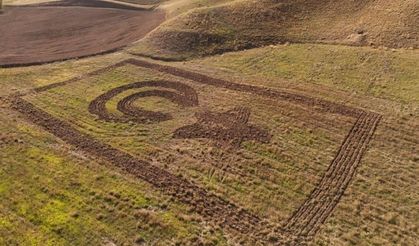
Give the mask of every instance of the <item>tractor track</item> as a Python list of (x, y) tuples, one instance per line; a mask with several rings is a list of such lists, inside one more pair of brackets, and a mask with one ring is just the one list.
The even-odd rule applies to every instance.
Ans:
[(362, 157), (365, 153), (369, 143), (382, 116), (372, 113), (363, 113), (358, 119), (342, 144), (336, 156), (333, 160), (331, 164), (319, 183), (307, 199), (288, 220), (283, 229), (286, 235), (291, 235), (299, 240), (313, 237), (320, 227), (330, 215), (340, 200), (354, 175)]
[[(317, 111), (343, 115), (357, 119), (355, 123), (343, 142), (327, 170), (311, 193), (303, 203), (281, 227), (273, 226), (264, 220), (185, 179), (174, 175), (147, 162), (99, 141), (88, 135), (80, 132), (67, 123), (56, 118), (26, 101), (19, 95), (11, 96), (12, 108), (26, 116), (30, 120), (66, 142), (85, 152), (103, 159), (124, 171), (148, 182), (164, 193), (173, 196), (178, 200), (189, 205), (206, 219), (221, 226), (228, 231), (232, 231), (262, 244), (277, 245), (303, 245), (310, 241), (333, 212), (353, 178), (381, 119), (381, 115), (323, 100), (277, 90), (230, 82), (173, 67), (133, 59), (129, 59), (80, 77), (35, 89), (31, 93), (38, 93), (74, 82), (82, 78), (99, 74), (108, 69), (130, 64), (188, 79), (200, 83), (237, 91), (245, 92), (278, 100), (288, 101), (312, 108)], [(274, 230), (280, 242), (267, 242), (266, 232)], [(125, 106), (129, 104), (130, 99), (126, 99)]]

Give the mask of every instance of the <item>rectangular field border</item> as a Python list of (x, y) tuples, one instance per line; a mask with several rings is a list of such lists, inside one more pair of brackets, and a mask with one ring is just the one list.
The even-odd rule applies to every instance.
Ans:
[[(121, 62), (66, 81), (36, 88), (28, 93), (16, 94), (7, 98), (12, 108), (22, 114), (31, 121), (79, 150), (104, 160), (124, 171), (151, 184), (157, 189), (190, 206), (207, 220), (220, 226), (227, 231), (247, 237), (256, 243), (280, 245), (285, 244), (299, 245), (308, 243), (320, 229), (322, 225), (332, 213), (354, 176), (382, 117), (376, 113), (324, 100), (284, 91), (226, 81), (178, 68), (136, 59), (128, 59)], [(338, 114), (356, 119), (356, 121), (344, 140), (327, 170), (322, 176), (320, 181), (300, 207), (296, 210), (282, 226), (278, 228), (246, 210), (212, 193), (184, 178), (175, 175), (152, 164), (113, 147), (79, 131), (69, 124), (55, 117), (22, 98), (28, 94), (35, 94), (66, 85), (126, 65), (132, 65), (188, 79), (198, 83), (256, 95), (276, 100), (283, 100), (308, 107), (317, 111)], [(273, 238), (278, 238), (278, 241), (269, 241), (267, 233), (275, 234)]]

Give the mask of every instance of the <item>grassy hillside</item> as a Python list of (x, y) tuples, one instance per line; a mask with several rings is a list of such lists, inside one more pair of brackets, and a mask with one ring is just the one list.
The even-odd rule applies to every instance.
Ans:
[(419, 197), (416, 191), (419, 187), (415, 179), (419, 176), (417, 147), (419, 136), (416, 130), (419, 126), (418, 116), (419, 94), (419, 74), (417, 69), (419, 62), (419, 55), (418, 51), (402, 50), (395, 51), (374, 49), (367, 47), (355, 47), (307, 44), (291, 44), (254, 49), (194, 60), (177, 64), (185, 68), (240, 82), (244, 84), (261, 85), (272, 88), (283, 88), (320, 98), (368, 109), (383, 114), (383, 121), (380, 125), (372, 145), (356, 176), (334, 214), (327, 222), (311, 245), (414, 245), (418, 234), (418, 212), (416, 208)]
[[(417, 50), (388, 51), (369, 48), (305, 44), (292, 44), (261, 48), (215, 56), (172, 65), (232, 81), (288, 90), (375, 111), (385, 115), (375, 139), (353, 182), (333, 215), (326, 223), (315, 239), (314, 244), (372, 244), (389, 245), (404, 241), (408, 245), (414, 244), (417, 228), (415, 204), (418, 200), (415, 178), (418, 174), (416, 148), (417, 109), (418, 97)], [(107, 241), (128, 245), (136, 240), (150, 242), (193, 244), (198, 240), (211, 245), (235, 244), (220, 231), (211, 232), (205, 221), (182, 205), (175, 203), (146, 184), (87, 158), (38, 128), (28, 123), (19, 115), (4, 106), (1, 110), (2, 129), (2, 162), (0, 192), (0, 212), (3, 219), (0, 224), (0, 234), (6, 243), (48, 242), (61, 245), (77, 242), (82, 245)], [(270, 103), (236, 95), (227, 104), (222, 91), (200, 88), (200, 94), (209, 93), (202, 102), (218, 111), (233, 107), (236, 100), (254, 108), (252, 121), (278, 131), (277, 147), (246, 143), (240, 152), (259, 156), (264, 167), (252, 174), (255, 163), (238, 157), (233, 158), (217, 148), (205, 146), (206, 141), (195, 142), (192, 148), (185, 142), (172, 141), (165, 132), (180, 120), (169, 122), (157, 128), (149, 127), (153, 137), (140, 136), (142, 140), (138, 142), (136, 134), (122, 138), (105, 136), (103, 125), (91, 120), (86, 111), (85, 100), (99, 93), (91, 88), (86, 96), (85, 86), (96, 88), (112, 86), (139, 78), (156, 78), (162, 75), (127, 67), (118, 73), (110, 72), (102, 75), (99, 83), (76, 83), (66, 92), (58, 88), (31, 101), (75, 123), (80, 127), (118, 147), (141, 156), (151, 155), (159, 160), (156, 164), (187, 177), (230, 200), (278, 223), (284, 220), (309, 192), (326, 166), (344, 133), (337, 129), (350, 127), (346, 122), (330, 118), (313, 127), (313, 122), (320, 119), (318, 114), (308, 114), (299, 108), (286, 104), (266, 106)], [(131, 57), (125, 54), (113, 54), (105, 56), (35, 67), (0, 70), (0, 79), (4, 95), (64, 80)], [(214, 168), (214, 164), (223, 163), (227, 155), (231, 167), (251, 173), (251, 179)], [(165, 101), (141, 101), (143, 107), (153, 110), (162, 107), (172, 112), (176, 112), (172, 105)], [(255, 116), (258, 108), (276, 111), (279, 107), (284, 112), (267, 121)], [(142, 132), (132, 126), (123, 124), (110, 124), (106, 131)], [(135, 217), (138, 211), (142, 217), (144, 211), (154, 214), (150, 222)], [(130, 204), (145, 197), (150, 198), (136, 208)], [(88, 237), (77, 228), (91, 228)], [(176, 153), (177, 158), (173, 159), (165, 151)], [(206, 165), (200, 165), (196, 158), (205, 160)], [(276, 171), (266, 173), (265, 167)], [(71, 115), (78, 115), (77, 119), (71, 119)], [(59, 111), (65, 105), (66, 111)]]
[(0, 142), (1, 155), (0, 180), (0, 245), (132, 245), (140, 242), (162, 245), (177, 243), (185, 244), (195, 241), (194, 237), (202, 241), (223, 243), (215, 236), (205, 236), (201, 238), (201, 233), (207, 233), (198, 223), (190, 223), (191, 214), (186, 207), (172, 202), (168, 198), (155, 193), (148, 184), (131, 179), (100, 165), (94, 160), (67, 147), (40, 129), (29, 124), (11, 111), (0, 110), (2, 120)]
[[(419, 97), (418, 0), (336, 0), (123, 0), (130, 3), (157, 4), (166, 11), (167, 21), (141, 41), (120, 52), (88, 58), (28, 67), (0, 69), (0, 213), (0, 245), (191, 245), (256, 245), (253, 238), (259, 235), (273, 243), (283, 239), (278, 230), (307, 198), (319, 183), (353, 126), (355, 118), (323, 111), (316, 100), (305, 104), (285, 97), (269, 98), (243, 89), (253, 85), (307, 98), (313, 98), (380, 114), (382, 118), (358, 167), (350, 166), (355, 172), (349, 183), (337, 205), (311, 240), (308, 245), (416, 245), (419, 233), (418, 189)], [(200, 212), (195, 200), (180, 200), (178, 194), (169, 193), (140, 175), (134, 176), (111, 161), (88, 152), (85, 146), (62, 140), (39, 122), (30, 122), (31, 113), (19, 113), (5, 97), (19, 93), (25, 94), (23, 99), (84, 134), (132, 156), (150, 163), (156, 168), (185, 179), (235, 205), (242, 214), (249, 212), (265, 221), (268, 226), (241, 234), (227, 226), (230, 216), (219, 216), (214, 219)], [(193, 106), (179, 105), (168, 97), (154, 96), (138, 98), (130, 104), (133, 108), (170, 114), (174, 118), (150, 124), (135, 121), (132, 117), (125, 121), (108, 121), (89, 111), (91, 102), (109, 91), (135, 83), (161, 80), (186, 85), (196, 93), (199, 103)], [(233, 116), (237, 107), (234, 126), (244, 127), (241, 119), (259, 132), (267, 131), (272, 135), (269, 141), (243, 139), (238, 146), (228, 144), (231, 137), (203, 135), (181, 138), (174, 137), (177, 131), (197, 124), (202, 127), (230, 126), (221, 120), (227, 115)], [(179, 89), (165, 87), (161, 84), (125, 90), (106, 101), (104, 110), (116, 118), (126, 116), (119, 108), (120, 102), (136, 93), (158, 90), (183, 93)], [(128, 59), (135, 59), (177, 68), (171, 73), (129, 63), (115, 67), (107, 67)], [(190, 59), (182, 62), (164, 62), (136, 56), (130, 52), (161, 59)], [(71, 79), (77, 78), (71, 82), (37, 92), (32, 89)], [(195, 78), (184, 77), (180, 69), (198, 73)], [(237, 90), (231, 90), (217, 79), (235, 83)], [(40, 2), (44, 0), (6, 0), (6, 3)], [(211, 203), (208, 207), (230, 212), (231, 207), (216, 207)], [(245, 227), (248, 217), (244, 216), (238, 222), (240, 228)], [(216, 79), (208, 82), (201, 82), (205, 75)], [(82, 76), (106, 67), (101, 73)], [(196, 190), (192, 189), (184, 194), (194, 194)], [(215, 219), (226, 220), (220, 224)]]
[(418, 51), (374, 49), (369, 47), (357, 47), (315, 44), (293, 44), (272, 46), (214, 56), (189, 62), (190, 66), (199, 64), (199, 69), (217, 68), (229, 73), (238, 73), (255, 80), (260, 84), (271, 87), (282, 85), (276, 80), (281, 79), (288, 86), (295, 86), (306, 83), (330, 87), (356, 95), (375, 97), (411, 105), (419, 102), (419, 89), (417, 85), (419, 78), (419, 73), (417, 66), (419, 55)]
[[(165, 196), (145, 182), (123, 174), (109, 165), (73, 148), (42, 129), (30, 123), (21, 115), (9, 109), (7, 103), (0, 101), (0, 108), (0, 219), (0, 245), (142, 245), (146, 244), (159, 245), (193, 245), (198, 242), (206, 244), (226, 245), (226, 239), (221, 231), (211, 229), (201, 217), (190, 210), (187, 206), (174, 202), (169, 196)], [(21, 90), (29, 89), (67, 79), (115, 62), (127, 56), (119, 54), (34, 67), (7, 69), (0, 69), (2, 96)]]
[(346, 1), (288, 0), (264, 0), (260, 1), (248, 0), (238, 1), (220, 1), (212, 2), (210, 6), (202, 4), (200, 8), (195, 8), (168, 21), (132, 50), (134, 52), (150, 56), (177, 59), (184, 59), (192, 56), (207, 55), (256, 47), (272, 44), (289, 42), (296, 43), (321, 43), (340, 44), (360, 46), (382, 46), (394, 48), (417, 48), (419, 44), (418, 31), (419, 17), (418, 13), (419, 5), (415, 0), (398, 1), (382, 0), (377, 1), (367, 0)]

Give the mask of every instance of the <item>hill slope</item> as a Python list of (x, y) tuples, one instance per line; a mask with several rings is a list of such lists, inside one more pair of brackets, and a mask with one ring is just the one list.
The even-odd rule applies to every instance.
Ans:
[(419, 24), (419, 3), (415, 0), (394, 1), (388, 0), (354, 0), (350, 1), (342, 0), (337, 1), (325, 0), (264, 0), (260, 1), (248, 0), (241, 0), (214, 6), (195, 9), (171, 19), (164, 25), (159, 28), (138, 46), (133, 48), (133, 52), (152, 56), (174, 58), (187, 58), (191, 56), (216, 54), (224, 52), (286, 42), (301, 43), (329, 43), (361, 46), (368, 45), (395, 48), (417, 48), (419, 44), (419, 36), (417, 28)]

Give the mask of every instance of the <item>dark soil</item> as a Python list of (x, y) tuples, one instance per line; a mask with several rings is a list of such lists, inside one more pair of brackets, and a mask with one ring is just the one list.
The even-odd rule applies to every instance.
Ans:
[(88, 5), (99, 6), (94, 8), (90, 7), (8, 7), (0, 17), (0, 67), (8, 67), (34, 65), (107, 53), (116, 51), (125, 46), (142, 38), (161, 23), (165, 17), (162, 11), (129, 10), (118, 8), (102, 8), (103, 4), (95, 5), (96, 1), (87, 1)]
[[(171, 115), (167, 113), (147, 111), (133, 106), (133, 102), (139, 98), (155, 96), (165, 98), (181, 106), (185, 107), (198, 106), (198, 97), (194, 89), (182, 83), (166, 81), (160, 80), (162, 81), (152, 81), (138, 82), (118, 87), (111, 90), (101, 95), (92, 101), (89, 106), (89, 112), (98, 116), (101, 120), (117, 122), (126, 122), (130, 121), (140, 123), (154, 123), (172, 119)], [(117, 95), (125, 91), (138, 88), (143, 88), (146, 87), (157, 87), (177, 90), (176, 92), (165, 90), (154, 90), (144, 91), (132, 94), (124, 98), (118, 102), (117, 109), (125, 115), (121, 116), (117, 116), (108, 113), (106, 107), (107, 102)]]
[(199, 118), (197, 123), (179, 128), (174, 133), (174, 138), (206, 138), (214, 140), (221, 145), (230, 145), (234, 147), (239, 147), (243, 141), (247, 141), (251, 140), (266, 143), (270, 142), (271, 136), (268, 131), (257, 126), (249, 124), (250, 110), (244, 107), (237, 107), (224, 113), (217, 113), (211, 112), (197, 113), (195, 117)]

